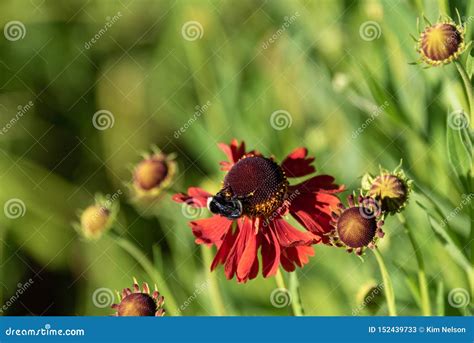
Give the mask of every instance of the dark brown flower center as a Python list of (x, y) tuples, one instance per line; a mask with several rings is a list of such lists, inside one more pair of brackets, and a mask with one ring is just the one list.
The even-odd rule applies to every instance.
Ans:
[(154, 316), (157, 309), (155, 301), (150, 295), (143, 293), (132, 293), (125, 297), (120, 303), (118, 309), (118, 316)]
[(364, 208), (358, 207), (352, 207), (343, 211), (339, 216), (336, 227), (340, 240), (349, 247), (354, 248), (365, 247), (372, 241), (375, 236), (377, 225), (375, 216), (364, 215)]
[(242, 202), (244, 214), (251, 216), (268, 216), (282, 205), (288, 188), (288, 182), (282, 168), (276, 163), (270, 159), (257, 156), (248, 156), (238, 161), (229, 171), (224, 180), (224, 189), (229, 197), (238, 199)]
[(155, 159), (146, 159), (139, 163), (135, 170), (134, 179), (137, 185), (141, 188), (145, 190), (149, 190), (153, 188), (157, 187), (161, 184), (168, 174), (168, 169), (166, 161)]
[(421, 48), (426, 57), (434, 61), (442, 61), (454, 55), (458, 50), (463, 40), (463, 36), (458, 30), (455, 25), (447, 23), (439, 23), (425, 29), (421, 36)]

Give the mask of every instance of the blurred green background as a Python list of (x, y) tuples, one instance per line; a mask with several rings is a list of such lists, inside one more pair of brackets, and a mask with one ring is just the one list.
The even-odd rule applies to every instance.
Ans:
[[(31, 277), (35, 283), (3, 313), (11, 315), (109, 315), (114, 311), (93, 305), (93, 292), (102, 287), (115, 290), (132, 286), (132, 277), (153, 283), (137, 262), (106, 236), (96, 242), (84, 242), (70, 225), (77, 220), (77, 211), (91, 204), (96, 193), (111, 194), (121, 191), (120, 212), (115, 228), (149, 257), (166, 280), (180, 306), (209, 278), (203, 249), (196, 244), (179, 205), (170, 200), (171, 193), (195, 185), (217, 191), (223, 176), (217, 163), (225, 158), (215, 143), (241, 139), (251, 148), (280, 159), (296, 147), (305, 145), (316, 159), (317, 172), (331, 174), (350, 191), (360, 186), (360, 177), (366, 172), (377, 173), (379, 164), (392, 170), (402, 158), (406, 173), (447, 213), (460, 204), (463, 194), (448, 163), (446, 144), (446, 119), (449, 112), (466, 106), (462, 86), (454, 65), (428, 69), (407, 64), (419, 59), (409, 34), (417, 35), (416, 20), (423, 13), (434, 23), (442, 13), (455, 17), (455, 7), (468, 24), (474, 14), (474, 1), (296, 1), (182, 1), (112, 0), (94, 1), (4, 0), (0, 5), (2, 28), (12, 21), (20, 21), (20, 39), (0, 38), (0, 125), (7, 129), (0, 134), (0, 205), (17, 198), (25, 204), (23, 216), (10, 218), (0, 211), (1, 266), (0, 283), (3, 304)], [(297, 271), (306, 315), (352, 315), (361, 302), (360, 289), (382, 282), (374, 256), (369, 250), (363, 261), (346, 251), (318, 245), (309, 264)], [(432, 231), (426, 212), (417, 203), (421, 194), (414, 194), (405, 214), (424, 259), (433, 313), (460, 314), (460, 310), (447, 302), (449, 291), (456, 288), (470, 289), (464, 271)], [(153, 144), (167, 153), (176, 153), (179, 169), (170, 192), (145, 215), (129, 203), (126, 183), (131, 180), (131, 168)], [(386, 237), (379, 244), (394, 284), (398, 312), (402, 315), (420, 315), (416, 299), (417, 265), (414, 252), (403, 226), (392, 216), (385, 224)], [(226, 280), (221, 267), (215, 272), (223, 297), (227, 315), (289, 315), (290, 307), (272, 307), (270, 296), (276, 281), (260, 277), (245, 284)], [(205, 289), (182, 310), (183, 315), (215, 315), (209, 291)], [(464, 210), (452, 221), (453, 234), (462, 242), (468, 242), (469, 219)], [(114, 125), (101, 131), (93, 126), (93, 116), (99, 109), (111, 112)], [(291, 125), (278, 131), (271, 126), (271, 114), (278, 110), (288, 111)], [(386, 305), (382, 302), (375, 313), (366, 308), (356, 314), (387, 314)], [(198, 106), (209, 106), (188, 125)], [(369, 21), (375, 33), (363, 30)], [(184, 25), (197, 21), (191, 29)]]

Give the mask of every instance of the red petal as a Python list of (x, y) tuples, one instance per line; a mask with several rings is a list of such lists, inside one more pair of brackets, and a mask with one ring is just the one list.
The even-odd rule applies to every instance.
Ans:
[(236, 274), (239, 282), (246, 282), (248, 279), (255, 260), (257, 259), (257, 252), (258, 248), (257, 235), (254, 229), (254, 222), (249, 219), (244, 221), (241, 228), (242, 237), (242, 241), (238, 243), (242, 244), (244, 247), (242, 254), (237, 261), (237, 270)]
[(220, 163), (222, 168), (220, 169), (225, 170), (229, 170), (232, 165), (245, 155), (245, 143), (241, 141), (240, 146), (236, 139), (233, 139), (230, 144), (230, 145), (223, 143), (219, 143), (218, 145), (221, 150), (225, 153), (229, 161), (230, 162), (222, 162)]
[(213, 195), (197, 187), (189, 187), (188, 190), (188, 194), (180, 193), (173, 195), (172, 199), (179, 203), (185, 203), (190, 206), (197, 207), (207, 207), (207, 199)]
[(262, 251), (261, 249), (262, 257), (262, 272), (264, 277), (267, 277), (275, 275), (278, 269), (280, 262), (280, 246), (278, 240), (272, 230), (267, 230), (265, 236), (262, 240)]
[(307, 157), (307, 148), (300, 147), (292, 151), (285, 159), (282, 163), (281, 166), (285, 172), (287, 177), (299, 177), (308, 175), (315, 172), (315, 168), (311, 165), (315, 159), (312, 157)]
[(309, 245), (317, 243), (320, 239), (312, 234), (308, 232), (302, 232), (298, 230), (284, 220), (279, 218), (271, 221), (270, 225), (274, 230), (278, 239), (279, 243), (282, 247), (288, 247), (300, 245)]
[(301, 267), (309, 262), (309, 257), (314, 255), (313, 247), (309, 246), (299, 246), (295, 247), (284, 248), (282, 251), (282, 265), (285, 270), (290, 272), (295, 270), (295, 265)]
[(232, 225), (232, 221), (224, 217), (220, 216), (213, 216), (213, 217), (204, 219), (196, 220), (189, 223), (189, 224), (192, 229), (193, 233), (196, 238), (195, 242), (198, 244), (214, 244), (219, 245), (222, 240), (225, 233), (229, 231)]
[(224, 264), (228, 258), (230, 252), (233, 246), (237, 236), (237, 233), (233, 233), (232, 230), (228, 230), (228, 231), (225, 235), (224, 239), (218, 250), (216, 255), (211, 265), (211, 271), (212, 271), (220, 264)]

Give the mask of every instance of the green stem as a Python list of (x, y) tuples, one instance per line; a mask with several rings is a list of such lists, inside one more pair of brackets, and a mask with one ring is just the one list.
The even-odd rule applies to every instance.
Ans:
[(394, 291), (390, 276), (387, 270), (382, 256), (377, 247), (371, 251), (373, 251), (379, 266), (383, 281), (384, 285), (384, 291), (387, 303), (389, 315), (391, 316), (395, 316), (397, 315), (396, 311)]
[(291, 298), (291, 305), (294, 317), (295, 316), (302, 316), (304, 315), (304, 311), (302, 305), (300, 296), (297, 284), (292, 286), (291, 289), (287, 288), (285, 282), (283, 275), (280, 270), (279, 268), (275, 276), (276, 283), (278, 288), (284, 289), (290, 292)]
[(425, 267), (423, 257), (412, 232), (409, 227), (403, 219), (406, 232), (408, 236), (415, 253), (416, 258), (418, 266), (418, 280), (420, 292), (421, 306), (422, 314), (425, 316), (431, 316), (431, 307), (429, 295), (428, 284), (426, 276)]
[(177, 304), (172, 295), (169, 289), (165, 280), (162, 276), (153, 266), (153, 265), (145, 255), (135, 246), (127, 240), (118, 236), (110, 235), (114, 240), (117, 244), (134, 258), (141, 266), (144, 270), (158, 287), (160, 292), (165, 298), (165, 308), (171, 315), (175, 316), (179, 316), (180, 314)]
[(464, 88), (467, 98), (469, 107), (469, 111), (471, 118), (471, 122), (473, 126), (474, 124), (474, 104), (472, 88), (472, 84), (468, 74), (467, 73), (465, 68), (461, 62), (455, 60), (455, 64), (460, 75), (463, 81)]
[(216, 274), (211, 272), (209, 267), (212, 262), (212, 250), (205, 246), (201, 244), (201, 250), (203, 257), (204, 263), (204, 267), (206, 271), (207, 279), (209, 283), (209, 288), (211, 301), (215, 314), (219, 316), (226, 316), (226, 311), (222, 296), (220, 291)]

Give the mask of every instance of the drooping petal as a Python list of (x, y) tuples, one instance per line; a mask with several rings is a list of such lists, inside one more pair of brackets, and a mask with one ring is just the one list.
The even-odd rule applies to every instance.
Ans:
[(214, 244), (219, 245), (223, 239), (224, 235), (231, 229), (232, 225), (232, 221), (222, 216), (217, 216), (217, 215), (210, 218), (202, 219), (193, 221), (189, 223), (193, 233), (196, 238), (195, 242), (198, 244)]
[(292, 216), (303, 226), (312, 233), (321, 237), (326, 233), (332, 230), (330, 223), (331, 219), (331, 212), (339, 206), (340, 201), (335, 194), (342, 191), (343, 187), (333, 183), (334, 178), (326, 175), (319, 175), (294, 186), (290, 186), (290, 193), (289, 197), (290, 201), (289, 209)]
[(254, 224), (255, 224), (253, 220), (247, 219), (243, 224), (241, 229), (244, 234), (242, 244), (244, 245), (244, 249), (242, 253), (237, 262), (237, 270), (236, 272), (238, 282), (246, 282), (249, 278), (255, 261), (259, 259), (257, 258), (258, 244), (258, 238), (256, 230), (254, 228)]
[(314, 255), (314, 250), (312, 246), (297, 246), (293, 247), (283, 248), (281, 254), (282, 264), (283, 268), (287, 271), (290, 272), (295, 270), (296, 266), (301, 267), (309, 262), (309, 257)]
[(272, 230), (267, 230), (266, 234), (262, 237), (262, 247), (261, 251), (262, 255), (262, 273), (264, 277), (267, 277), (275, 275), (278, 269), (280, 262), (280, 245), (277, 238)]
[(198, 187), (190, 187), (187, 194), (183, 193), (174, 194), (172, 198), (175, 202), (181, 203), (185, 203), (190, 206), (197, 207), (207, 207), (207, 199), (212, 196), (211, 194)]
[[(228, 279), (232, 279), (236, 273), (240, 262), (244, 253), (247, 243), (251, 239), (250, 237), (254, 234), (253, 229), (252, 221), (248, 218), (245, 217), (237, 222), (237, 236), (233, 246), (227, 257), (224, 268), (225, 274)], [(244, 282), (247, 280), (245, 278), (241, 278), (238, 276), (237, 278), (239, 282)], [(247, 267), (244, 260), (242, 267), (241, 266), (243, 272)], [(250, 269), (253, 263), (253, 259), (248, 265), (248, 269)], [(248, 263), (248, 259), (246, 262)]]
[(281, 218), (277, 218), (270, 222), (270, 226), (274, 231), (278, 240), (279, 244), (283, 247), (289, 247), (303, 245), (309, 245), (314, 244), (320, 241), (320, 238), (316, 236), (309, 232), (303, 232), (298, 230), (287, 222)]
[(287, 177), (299, 177), (308, 175), (315, 172), (315, 167), (311, 165), (315, 159), (312, 157), (307, 157), (307, 148), (300, 147), (292, 151), (284, 160), (281, 165)]
[(233, 232), (232, 230), (228, 230), (224, 237), (222, 243), (218, 249), (217, 253), (211, 265), (211, 271), (212, 271), (220, 264), (225, 264), (231, 250), (234, 245), (238, 232)]

